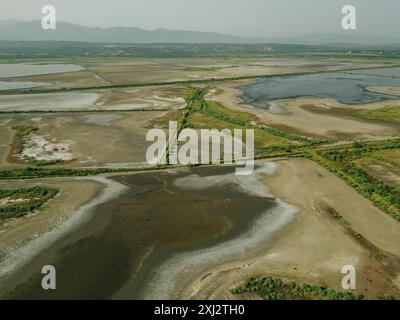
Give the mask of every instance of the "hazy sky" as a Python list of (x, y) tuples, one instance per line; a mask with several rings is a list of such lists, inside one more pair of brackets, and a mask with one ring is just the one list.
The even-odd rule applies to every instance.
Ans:
[(66, 21), (83, 25), (107, 27), (114, 26), (128, 26), (149, 29), (164, 28), (186, 30), (213, 31), (245, 36), (288, 36), (312, 33), (335, 33), (344, 32), (341, 28), (341, 9), (343, 5), (352, 4), (357, 8), (358, 32), (390, 36), (398, 36), (400, 29), (400, 0), (111, 0), (0, 0), (0, 20), (9, 19), (17, 19), (24, 20), (41, 19), (41, 7), (46, 4), (51, 4), (56, 7), (58, 20)]

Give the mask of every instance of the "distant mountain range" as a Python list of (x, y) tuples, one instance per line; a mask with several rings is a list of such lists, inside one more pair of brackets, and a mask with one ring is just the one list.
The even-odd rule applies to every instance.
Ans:
[(317, 45), (347, 44), (370, 45), (378, 45), (400, 44), (400, 39), (393, 39), (380, 36), (354, 33), (330, 34), (315, 34), (293, 37), (275, 37), (267, 38), (234, 36), (220, 33), (193, 31), (185, 31), (162, 29), (158, 29), (153, 31), (130, 27), (114, 27), (110, 28), (90, 27), (82, 26), (66, 22), (57, 21), (57, 30), (52, 30), (46, 31), (41, 28), (41, 21), (37, 20), (28, 21), (8, 20), (0, 21), (0, 40), (19, 41), (73, 41), (111, 43), (135, 43), (139, 44), (152, 43), (232, 43), (236, 44), (251, 43), (271, 43), (294, 44)]

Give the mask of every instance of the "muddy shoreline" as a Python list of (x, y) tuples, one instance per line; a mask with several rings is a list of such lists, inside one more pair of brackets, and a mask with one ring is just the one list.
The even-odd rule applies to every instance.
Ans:
[[(116, 197), (102, 203), (97, 204), (91, 218), (76, 225), (73, 230), (60, 237), (51, 245), (32, 258), (30, 262), (14, 274), (17, 279), (23, 274), (31, 274), (20, 286), (14, 288), (5, 295), (6, 298), (33, 299), (106, 299), (110, 298), (129, 299), (148, 297), (154, 297), (154, 292), (149, 294), (153, 277), (157, 270), (172, 258), (180, 255), (197, 257), (198, 253), (206, 252), (209, 256), (201, 262), (221, 259), (221, 254), (226, 247), (231, 248), (228, 255), (234, 255), (243, 248), (237, 240), (244, 236), (251, 239), (260, 218), (267, 217), (273, 218), (269, 212), (279, 205), (267, 192), (254, 187), (261, 187), (253, 176), (247, 181), (238, 181), (234, 174), (234, 168), (223, 167), (201, 169), (193, 171), (184, 169), (174, 173), (152, 173), (113, 177), (109, 180), (124, 187), (124, 191)], [(52, 264), (57, 268), (58, 289), (53, 292), (43, 291), (40, 286), (41, 277), (40, 268), (45, 264)], [(209, 182), (195, 190), (187, 190), (185, 184), (191, 179)], [(256, 175), (263, 175), (274, 171), (271, 163), (266, 172), (261, 172)], [(173, 287), (176, 279), (170, 278), (168, 286)], [(251, 248), (256, 243), (248, 243), (247, 248)], [(217, 248), (223, 244), (223, 251)], [(189, 267), (193, 261), (185, 264)], [(166, 289), (166, 298), (170, 297)]]

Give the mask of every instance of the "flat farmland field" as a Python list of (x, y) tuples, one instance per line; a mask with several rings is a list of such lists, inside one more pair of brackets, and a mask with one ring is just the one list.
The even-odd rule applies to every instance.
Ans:
[(17, 114), (3, 115), (0, 124), (2, 148), (1, 149), (2, 166), (24, 165), (29, 162), (24, 161), (18, 156), (9, 156), (16, 151), (12, 147), (14, 137), (17, 132), (13, 128), (18, 127), (32, 127), (38, 130), (31, 133), (24, 138), (25, 147), (22, 154), (37, 160), (65, 160), (64, 165), (73, 167), (104, 166), (113, 164), (117, 166), (130, 166), (146, 161), (146, 150), (149, 145), (146, 141), (146, 136), (151, 120), (163, 115), (162, 111), (151, 111), (145, 112), (140, 111), (129, 113), (124, 112), (96, 113), (71, 113)]

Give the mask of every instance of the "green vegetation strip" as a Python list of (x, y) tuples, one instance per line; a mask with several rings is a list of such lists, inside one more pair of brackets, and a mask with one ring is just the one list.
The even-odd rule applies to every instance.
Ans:
[(268, 300), (361, 300), (364, 298), (361, 294), (353, 292), (337, 291), (320, 285), (304, 284), (299, 284), (295, 282), (286, 282), (279, 278), (269, 276), (257, 279), (253, 277), (246, 280), (243, 285), (231, 290), (231, 293), (235, 295), (243, 295), (250, 294), (258, 296), (263, 299)]
[(59, 189), (40, 186), (36, 186), (29, 188), (22, 188), (10, 190), (0, 190), (0, 220), (11, 218), (17, 218), (22, 216), (37, 209), (46, 203), (50, 199), (54, 197), (59, 191)]
[[(296, 149), (314, 146), (328, 143), (328, 141), (319, 139), (315, 139), (292, 134), (276, 129), (263, 126), (252, 125), (251, 122), (255, 117), (250, 113), (232, 110), (226, 108), (218, 102), (212, 101), (206, 101), (204, 97), (206, 93), (206, 89), (196, 89), (193, 94), (187, 99), (189, 109), (188, 114), (195, 112), (202, 112), (202, 113), (229, 124), (238, 126), (238, 128), (247, 129), (256, 129), (265, 131), (267, 134), (292, 141), (302, 142), (298, 145), (288, 144), (280, 146), (275, 146), (263, 148), (257, 148), (256, 153), (259, 154), (267, 154), (267, 153), (284, 151), (289, 153)], [(192, 124), (185, 123), (185, 127), (192, 127)]]
[(87, 168), (83, 169), (61, 168), (41, 168), (31, 167), (8, 169), (0, 170), (0, 180), (32, 179), (36, 178), (57, 177), (69, 177), (92, 176), (101, 174), (112, 173), (118, 173), (139, 172), (169, 169), (174, 168), (171, 166), (157, 166), (155, 167), (127, 168), (120, 168), (116, 169), (112, 168)]
[(325, 151), (310, 150), (305, 156), (315, 161), (347, 182), (350, 186), (354, 188), (362, 195), (368, 199), (376, 206), (400, 222), (400, 188), (389, 185), (377, 178), (372, 176), (365, 170), (355, 165), (353, 161), (361, 158), (371, 152), (382, 150), (400, 149), (400, 139), (392, 140), (368, 145), (356, 142), (353, 144), (353, 148), (341, 150)]
[(139, 109), (122, 109), (118, 110), (118, 109), (113, 110), (103, 109), (93, 109), (71, 110), (66, 110), (68, 109), (62, 110), (20, 110), (0, 111), (0, 114), (31, 114), (42, 113), (40, 114), (51, 113), (55, 114), (64, 113), (119, 113), (142, 112), (163, 112), (168, 111), (168, 109), (162, 108), (143, 108)]
[(365, 119), (381, 121), (393, 123), (400, 124), (400, 106), (395, 106), (397, 107), (381, 108), (383, 109), (373, 110), (362, 110), (357, 112), (356, 115)]
[(33, 132), (37, 131), (38, 129), (37, 127), (29, 126), (15, 126), (11, 128), (17, 131), (17, 132), (15, 136), (15, 150), (16, 154), (21, 155), (24, 149), (25, 143), (24, 145), (24, 140), (27, 136)]
[[(25, 138), (31, 134), (33, 132), (35, 132), (39, 130), (39, 128), (31, 126), (16, 126), (12, 127), (12, 129), (17, 131), (16, 136), (15, 134), (14, 148), (15, 152), (18, 156), (22, 154), (25, 147)], [(37, 166), (44, 166), (57, 164), (63, 162), (63, 160), (37, 160), (33, 158), (25, 157), (24, 156), (24, 160), (26, 160), (30, 165)]]

